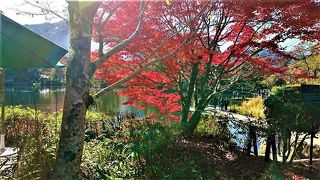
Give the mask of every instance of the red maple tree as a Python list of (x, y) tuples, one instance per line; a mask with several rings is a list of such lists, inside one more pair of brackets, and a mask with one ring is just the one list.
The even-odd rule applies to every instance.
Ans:
[[(149, 4), (141, 31), (129, 46), (113, 56), (107, 61), (101, 65), (96, 73), (96, 77), (104, 80), (109, 84), (114, 83), (141, 69), (140, 73), (125, 83), (126, 90), (121, 90), (119, 94), (129, 96), (129, 104), (142, 108), (151, 104), (159, 109), (159, 113), (162, 117), (180, 120), (182, 125), (191, 133), (198, 123), (205, 108), (215, 95), (224, 91), (239, 80), (250, 77), (256, 74), (263, 74), (272, 73), (282, 77), (287, 76), (287, 65), (292, 57), (280, 44), (292, 38), (311, 41), (320, 40), (319, 11), (319, 3), (307, 0), (293, 1), (247, 1), (241, 0), (236, 1), (174, 1), (170, 4), (160, 1), (154, 1)], [(127, 11), (120, 11), (116, 13), (110, 24), (106, 23), (101, 37), (112, 40), (107, 44), (111, 47), (117, 38), (122, 39), (132, 32), (138, 18), (132, 13), (136, 7), (135, 1), (122, 6)], [(150, 65), (149, 63), (160, 57), (164, 57), (174, 51), (177, 51), (160, 62)], [(261, 55), (262, 51), (266, 51), (268, 55)], [(192, 107), (196, 111), (189, 112)], [(134, 21), (127, 21), (131, 17)], [(128, 12), (131, 7), (133, 11)]]

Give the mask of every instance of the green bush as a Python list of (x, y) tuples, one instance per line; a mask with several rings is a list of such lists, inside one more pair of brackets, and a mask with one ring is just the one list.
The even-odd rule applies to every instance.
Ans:
[(102, 141), (98, 140), (94, 140), (85, 143), (84, 148), (81, 167), (83, 174), (84, 178), (89, 179), (112, 179), (119, 178), (128, 179), (133, 178), (137, 176), (137, 168), (135, 160), (135, 156), (132, 150), (131, 144), (124, 142), (119, 141), (115, 141), (106, 138)]
[(218, 134), (219, 130), (219, 126), (218, 119), (211, 115), (204, 115), (201, 120), (197, 126), (195, 130), (195, 133), (202, 136), (212, 136), (216, 134)]
[(5, 118), (6, 140), (6, 146), (17, 147), (20, 149), (19, 154), (19, 159), (16, 171), (14, 177), (18, 179), (36, 179), (42, 177), (46, 177), (47, 173), (51, 170), (55, 157), (56, 147), (58, 140), (58, 129), (60, 129), (61, 119), (61, 113), (55, 114), (45, 114), (39, 111), (29, 108), (23, 108), (20, 106), (16, 106), (14, 107), (10, 106), (5, 108)]
[(214, 143), (226, 147), (234, 147), (235, 144), (231, 141), (233, 137), (229, 130), (229, 124), (225, 121), (221, 121), (215, 117), (211, 115), (204, 115), (195, 130), (195, 133), (200, 136), (211, 137)]
[[(48, 173), (52, 170), (59, 138), (59, 133), (61, 125), (62, 113), (60, 112), (49, 114), (43, 113), (30, 108), (24, 108), (20, 106), (9, 106), (5, 108), (5, 114), (6, 146), (15, 147), (20, 148), (18, 165), (14, 176), (18, 179), (45, 179)], [(86, 117), (87, 121), (87, 127), (91, 129), (90, 123), (93, 123), (103, 121), (109, 117), (111, 117), (103, 113), (95, 112), (88, 112)]]
[(154, 122), (147, 120), (143, 121), (132, 123), (128, 126), (129, 134), (129, 140), (133, 145), (133, 151), (136, 155), (138, 163), (141, 168), (141, 174), (144, 179), (201, 179), (200, 173), (196, 171), (195, 167), (192, 162), (188, 162), (178, 155), (180, 150), (177, 144), (177, 140), (181, 139), (180, 134), (180, 124), (172, 122), (168, 124), (166, 124), (159, 122)]

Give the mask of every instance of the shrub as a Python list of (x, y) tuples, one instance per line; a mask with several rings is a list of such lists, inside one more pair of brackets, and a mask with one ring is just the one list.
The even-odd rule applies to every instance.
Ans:
[(24, 179), (36, 179), (40, 177), (46, 177), (47, 173), (51, 170), (55, 157), (56, 147), (58, 140), (58, 129), (60, 129), (61, 119), (61, 113), (56, 114), (52, 115), (43, 113), (30, 108), (23, 108), (19, 106), (13, 107), (6, 107), (5, 111), (6, 115), (5, 123), (6, 133), (6, 146), (17, 147), (20, 149), (19, 154), (19, 158), (18, 165), (14, 177)]
[(142, 177), (146, 179), (200, 179), (201, 177), (199, 172), (195, 170), (195, 166), (190, 162), (186, 162), (179, 154), (179, 146), (177, 142), (180, 138), (180, 124), (172, 122), (168, 124), (160, 122), (154, 122), (150, 120), (145, 120), (143, 121), (138, 121), (131, 123), (127, 125), (129, 132), (129, 140), (133, 145), (133, 151), (136, 155), (139, 165)]
[(233, 147), (234, 145), (231, 140), (232, 140), (233, 136), (230, 132), (229, 128), (230, 124), (227, 122), (221, 121), (215, 117), (211, 115), (204, 115), (195, 130), (196, 135), (211, 137), (214, 143), (221, 145), (225, 147)]
[(132, 150), (131, 144), (129, 143), (118, 141), (114, 141), (107, 138), (103, 140), (93, 140), (89, 142), (85, 142), (83, 155), (82, 160), (81, 168), (83, 173), (84, 178), (89, 179), (114, 179), (119, 178), (128, 179), (136, 177), (137, 171), (137, 166), (135, 160), (135, 156)]
[(260, 97), (255, 97), (257, 98), (253, 98), (247, 101), (242, 102), (241, 106), (239, 108), (239, 112), (244, 115), (253, 117), (257, 119), (265, 119), (265, 117), (264, 110), (265, 112), (264, 100)]
[[(142, 118), (136, 118), (131, 114), (121, 114), (117, 113), (109, 115), (102, 113), (92, 112), (88, 112), (87, 115), (86, 133), (90, 131), (95, 132), (95, 135), (85, 141), (81, 167), (83, 179), (132, 179), (141, 178), (152, 179), (156, 178), (183, 179), (200, 179), (200, 174), (195, 169), (194, 165), (190, 162), (186, 162), (174, 154), (177, 148), (176, 143), (179, 136), (179, 123), (168, 123), (168, 125)], [(62, 113), (46, 114), (29, 108), (15, 107), (7, 107), (6, 112), (6, 126), (8, 143), (12, 146), (20, 147), (18, 166), (15, 172), (14, 178), (19, 179), (46, 179), (47, 175), (53, 168), (59, 135)], [(110, 133), (106, 136), (103, 132), (107, 130)]]

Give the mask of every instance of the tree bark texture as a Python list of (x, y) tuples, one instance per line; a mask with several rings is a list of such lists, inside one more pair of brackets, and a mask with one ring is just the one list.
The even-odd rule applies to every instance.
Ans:
[(49, 177), (51, 179), (77, 179), (79, 176), (80, 166), (83, 148), (84, 139), (85, 117), (89, 95), (89, 73), (90, 53), (93, 18), (101, 2), (85, 2), (69, 1), (69, 5), (68, 7), (70, 19), (69, 23), (70, 29), (69, 65), (68, 66), (66, 78), (66, 89), (62, 121), (59, 144), (57, 152), (56, 161), (52, 172)]

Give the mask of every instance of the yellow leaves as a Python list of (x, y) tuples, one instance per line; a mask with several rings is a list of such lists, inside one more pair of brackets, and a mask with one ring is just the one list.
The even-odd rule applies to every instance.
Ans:
[(169, 5), (171, 5), (172, 0), (166, 0), (166, 4)]
[(244, 101), (239, 108), (240, 113), (244, 115), (251, 116), (257, 119), (263, 119), (265, 118), (264, 109), (265, 111), (264, 100), (260, 97), (255, 97), (257, 98), (253, 98), (248, 101)]

